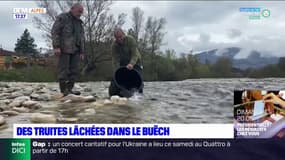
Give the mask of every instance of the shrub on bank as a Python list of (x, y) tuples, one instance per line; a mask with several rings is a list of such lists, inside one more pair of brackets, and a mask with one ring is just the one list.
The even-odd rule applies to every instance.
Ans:
[(23, 68), (16, 69), (4, 70), (0, 71), (0, 81), (16, 81), (33, 82), (51, 82), (56, 81), (56, 77), (55, 72), (47, 68), (39, 66), (34, 65), (34, 66), (27, 67)]

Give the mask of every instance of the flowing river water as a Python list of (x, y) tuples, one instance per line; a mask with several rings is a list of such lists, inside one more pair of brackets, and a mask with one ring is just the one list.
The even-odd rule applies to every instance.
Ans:
[[(48, 96), (58, 92), (58, 83), (37, 83), (15, 82), (0, 82), (0, 116), (4, 119), (5, 123), (0, 124), (0, 138), (7, 137), (12, 137), (13, 125), (15, 123), (21, 124), (34, 123), (31, 119), (34, 113), (38, 113), (52, 115), (58, 119), (67, 119), (65, 122), (61, 121), (57, 121), (54, 123), (233, 123), (233, 93), (234, 89), (257, 89), (278, 90), (285, 89), (285, 79), (273, 78), (268, 79), (194, 79), (181, 81), (161, 82), (145, 82), (144, 96), (137, 95), (129, 99), (125, 105), (110, 104), (101, 106), (94, 105), (94, 102), (66, 103), (57, 100), (53, 100)], [(83, 96), (96, 95), (97, 99), (104, 99), (108, 98), (108, 90), (109, 82), (86, 82), (84, 83), (78, 83), (76, 89), (80, 90)], [(14, 110), (17, 106), (13, 106), (13, 100), (22, 96), (31, 97), (32, 101), (35, 98), (40, 107), (26, 109), (22, 111)]]

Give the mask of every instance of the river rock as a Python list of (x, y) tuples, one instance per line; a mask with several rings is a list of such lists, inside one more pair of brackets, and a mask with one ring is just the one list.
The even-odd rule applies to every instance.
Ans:
[(12, 88), (8, 88), (3, 91), (7, 93), (12, 93), (16, 91), (18, 89)]
[(23, 105), (25, 107), (33, 106), (34, 105), (38, 104), (38, 102), (30, 100), (28, 101), (23, 102), (22, 106)]
[(43, 107), (40, 103), (38, 103), (30, 107), (28, 107), (26, 108), (33, 109), (39, 109)]
[(43, 110), (41, 111), (40, 112), (40, 113), (47, 114), (55, 114), (55, 111), (47, 110)]
[(78, 85), (77, 82), (74, 86), (75, 89), (83, 90), (83, 87), (86, 87), (84, 85), (82, 86), (83, 85)]
[(96, 107), (100, 107), (104, 106), (104, 104), (99, 102), (95, 102), (91, 104), (94, 105)]
[(31, 98), (37, 101), (50, 101), (52, 99), (52, 95), (48, 94), (42, 94), (32, 93), (31, 96)]
[(36, 113), (32, 114), (31, 118), (31, 122), (38, 123), (56, 123), (57, 121), (56, 117), (53, 115), (39, 113)]
[(58, 89), (56, 88), (50, 88), (50, 90), (54, 92), (58, 92)]
[(20, 113), (28, 113), (30, 110), (28, 108), (22, 107), (14, 107), (11, 109)]
[(47, 87), (46, 86), (45, 84), (38, 84), (35, 88), (34, 86), (35, 90), (40, 90)]
[(121, 105), (126, 104), (128, 99), (124, 97), (120, 97), (116, 95), (115, 96), (111, 96), (111, 98), (110, 98), (112, 102), (112, 103)]
[(120, 97), (116, 95), (112, 96), (111, 97), (110, 99), (113, 103), (117, 103), (119, 101)]
[(3, 88), (9, 88), (10, 86), (6, 83), (0, 83), (0, 87)]
[(6, 111), (0, 112), (0, 114), (5, 115), (11, 116), (15, 116), (19, 114), (19, 112), (15, 111), (8, 110), (10, 111)]
[(92, 102), (96, 100), (94, 96), (85, 96), (84, 99), (85, 102)]
[(33, 93), (33, 89), (31, 88), (27, 88), (26, 90), (25, 88), (23, 92), (22, 92), (24, 96), (29, 96)]
[(69, 99), (67, 100), (66, 100), (62, 103), (65, 103), (63, 104), (70, 103), (73, 101)]
[(3, 116), (0, 115), (0, 126), (4, 124), (5, 124), (5, 120)]
[(41, 94), (38, 98), (39, 101), (50, 101), (51, 99), (51, 95), (49, 94)]
[(61, 101), (65, 102), (69, 101), (67, 102), (72, 102), (70, 101), (75, 102), (83, 102), (84, 101), (84, 97), (82, 96), (71, 94), (70, 94), (66, 96), (62, 98), (61, 97)]
[(10, 106), (3, 103), (0, 103), (0, 112), (5, 110), (9, 110), (11, 107)]
[(103, 102), (104, 105), (108, 105), (113, 104), (111, 100), (107, 99), (106, 98)]
[(22, 106), (23, 106), (30, 109), (38, 109), (42, 107), (43, 106), (39, 103), (35, 101), (30, 100), (28, 101), (23, 102)]
[(96, 113), (95, 109), (91, 108), (87, 109), (86, 108), (85, 112), (91, 114), (95, 114)]
[(11, 102), (11, 100), (7, 99), (3, 101), (6, 105), (10, 104)]
[(43, 88), (35, 92), (39, 94), (48, 93), (50, 91), (46, 88)]
[(78, 84), (79, 87), (86, 87), (86, 84)]
[(20, 96), (22, 97), (18, 97), (14, 99), (14, 101), (18, 101), (22, 103), (25, 101), (31, 100), (30, 99), (30, 97), (26, 96)]
[(78, 120), (78, 118), (59, 118), (57, 119), (59, 122), (68, 123), (76, 123)]
[(14, 99), (12, 103), (9, 104), (10, 107), (20, 107), (24, 101), (26, 101), (30, 100), (30, 98), (26, 96), (20, 96), (22, 97), (18, 97)]
[(92, 89), (90, 88), (84, 88), (83, 91), (86, 92), (92, 92)]
[(86, 109), (82, 112), (77, 115), (81, 116), (85, 116), (94, 115), (96, 113), (95, 109), (91, 108), (87, 108), (89, 109)]
[(40, 94), (33, 93), (29, 96), (33, 99), (38, 99), (39, 95)]
[(12, 99), (17, 98), (23, 96), (23, 94), (19, 92), (15, 92), (11, 93), (8, 97), (7, 95), (7, 99)]
[(71, 94), (70, 94), (66, 96), (62, 98), (61, 97), (61, 101), (66, 103), (67, 102), (90, 102), (95, 101), (95, 97), (93, 96), (83, 96)]
[(61, 93), (56, 92), (56, 93), (51, 95), (51, 100), (59, 100), (65, 96)]
[(117, 104), (122, 105), (127, 103), (128, 99), (125, 97), (121, 97), (121, 99), (120, 97), (117, 103)]
[(12, 94), (10, 93), (1, 93), (0, 96), (1, 98), (10, 96)]

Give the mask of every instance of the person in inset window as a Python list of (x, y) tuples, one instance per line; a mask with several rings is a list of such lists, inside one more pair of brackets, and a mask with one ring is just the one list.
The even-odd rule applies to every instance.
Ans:
[(279, 105), (283, 108), (285, 108), (285, 101), (280, 97), (284, 96), (282, 94), (276, 95), (274, 93), (270, 93), (266, 95), (263, 97), (264, 102), (267, 103), (272, 103), (278, 105)]

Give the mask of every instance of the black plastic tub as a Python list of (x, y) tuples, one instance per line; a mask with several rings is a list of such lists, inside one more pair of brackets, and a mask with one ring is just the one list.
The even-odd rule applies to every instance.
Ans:
[(109, 94), (110, 96), (114, 95), (118, 95), (122, 97), (129, 97), (133, 96), (134, 93), (137, 92), (142, 89), (143, 85), (143, 81), (141, 76), (139, 72), (135, 69), (130, 70), (125, 67), (119, 67), (114, 74), (113, 79), (109, 88)]

